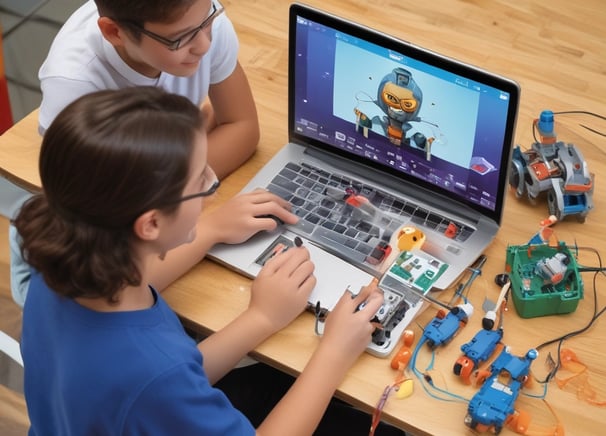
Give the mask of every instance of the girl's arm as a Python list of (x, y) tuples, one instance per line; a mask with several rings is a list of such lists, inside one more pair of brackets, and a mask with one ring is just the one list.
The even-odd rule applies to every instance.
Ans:
[(202, 341), (198, 346), (204, 357), (204, 368), (210, 382), (215, 383), (229, 371), (249, 352), (271, 335), (286, 326), (305, 309), (310, 294), (317, 282), (313, 274), (314, 267), (309, 258), (309, 252), (303, 247), (293, 247), (269, 260), (254, 281), (251, 288), (249, 306), (243, 313), (222, 329)]
[[(365, 288), (353, 299), (349, 291), (343, 295), (334, 309), (328, 316), (321, 342), (303, 371), (289, 390), (257, 430), (257, 434), (265, 436), (270, 435), (311, 435), (319, 423), (335, 391), (341, 383), (346, 373), (369, 343), (375, 327), (371, 321), (384, 299), (374, 284)], [(357, 309), (363, 301), (368, 302), (361, 310)]]
[[(320, 421), (332, 397), (349, 369), (369, 343), (375, 327), (371, 321), (384, 299), (374, 283), (364, 288), (356, 297), (346, 291), (327, 319), (322, 340), (303, 371), (293, 385), (256, 431), (260, 435), (311, 435)], [(309, 294), (315, 285), (315, 279), (310, 275), (313, 267), (309, 261), (307, 251), (303, 247), (290, 249), (268, 261), (251, 290), (251, 302), (248, 309), (224, 328), (198, 344), (204, 356), (204, 368), (211, 383), (215, 382), (231, 369), (245, 355), (277, 330), (285, 326), (305, 308)], [(358, 309), (363, 302), (367, 302), (362, 309)]]
[(238, 195), (212, 211), (203, 213), (198, 221), (195, 238), (191, 243), (182, 245), (168, 252), (164, 259), (154, 259), (155, 264), (150, 269), (151, 273), (150, 282), (158, 291), (162, 291), (173, 282), (202, 260), (213, 245), (220, 243), (237, 244), (245, 241), (260, 231), (273, 231), (277, 225), (276, 220), (268, 218), (262, 216), (274, 215), (287, 224), (293, 224), (297, 222), (298, 218), (290, 212), (290, 204), (281, 198), (265, 190), (260, 190)]

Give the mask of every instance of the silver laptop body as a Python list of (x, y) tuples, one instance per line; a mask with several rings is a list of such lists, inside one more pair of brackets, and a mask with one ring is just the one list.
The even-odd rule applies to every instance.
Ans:
[[(515, 82), (299, 3), (290, 7), (289, 32), (288, 142), (243, 189), (243, 193), (262, 186), (289, 200), (300, 219), (296, 226), (280, 226), (276, 232), (258, 234), (240, 246), (217, 245), (208, 256), (252, 278), (279, 244), (291, 245), (295, 235), (300, 235), (312, 252), (318, 284), (309, 302), (312, 310), (319, 306), (329, 311), (347, 286), (355, 291), (375, 277), (381, 278), (400, 250), (398, 237), (404, 227), (420, 230), (426, 239), (420, 248), (425, 257), (444, 266), (431, 282), (431, 291), (447, 289), (475, 261), (494, 238), (501, 224), (520, 89)], [(393, 350), (402, 331), (423, 306), (416, 293), (404, 288), (398, 297), (391, 288), (387, 295), (393, 304), (386, 303), (388, 335), (379, 331), (367, 351), (383, 357)]]

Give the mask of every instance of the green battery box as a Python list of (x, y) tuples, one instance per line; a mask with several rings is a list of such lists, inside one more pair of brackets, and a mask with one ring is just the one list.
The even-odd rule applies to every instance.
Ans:
[(578, 268), (576, 257), (564, 243), (560, 243), (556, 246), (551, 246), (547, 244), (532, 244), (512, 246), (507, 246), (506, 259), (506, 270), (509, 274), (511, 285), (511, 295), (517, 312), (521, 318), (530, 318), (549, 315), (570, 313), (576, 310), (579, 300), (583, 298), (583, 283)]

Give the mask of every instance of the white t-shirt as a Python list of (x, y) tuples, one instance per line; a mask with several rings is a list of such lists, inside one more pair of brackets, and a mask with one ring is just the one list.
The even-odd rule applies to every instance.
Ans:
[(150, 78), (135, 71), (121, 59), (114, 48), (102, 35), (96, 23), (99, 17), (95, 3), (91, 0), (81, 7), (71, 16), (60, 30), (52, 44), (48, 55), (39, 71), (42, 93), (42, 101), (39, 112), (39, 126), (41, 134), (45, 131), (60, 111), (77, 98), (88, 93), (106, 89), (118, 89), (134, 86), (158, 86), (167, 91), (185, 96), (198, 106), (203, 102), (208, 93), (209, 85), (221, 82), (231, 75), (236, 65), (239, 46), (236, 33), (231, 22), (224, 13), (214, 20), (212, 30), (212, 42), (209, 50), (203, 57), (195, 74), (187, 77), (179, 77), (162, 72), (158, 78)]

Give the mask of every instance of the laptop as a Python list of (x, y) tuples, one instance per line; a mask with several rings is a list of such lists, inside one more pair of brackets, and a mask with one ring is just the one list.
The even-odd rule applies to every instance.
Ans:
[[(491, 243), (501, 225), (520, 90), (516, 82), (302, 4), (292, 4), (289, 13), (289, 55), (288, 122), (289, 141), (248, 183), (242, 192), (264, 187), (289, 201), (300, 220), (295, 226), (279, 226), (275, 232), (261, 232), (240, 246), (218, 244), (209, 252), (209, 257), (250, 277), (255, 277), (267, 259), (292, 245), (297, 235), (310, 250), (318, 283), (308, 303), (311, 310), (329, 312), (345, 289), (355, 292), (375, 278), (381, 278), (386, 302), (377, 318), (386, 326), (375, 335), (367, 351), (385, 357), (397, 345), (399, 335), (424, 305), (418, 295), (450, 287)], [(411, 233), (420, 235), (416, 245), (405, 238)]]

